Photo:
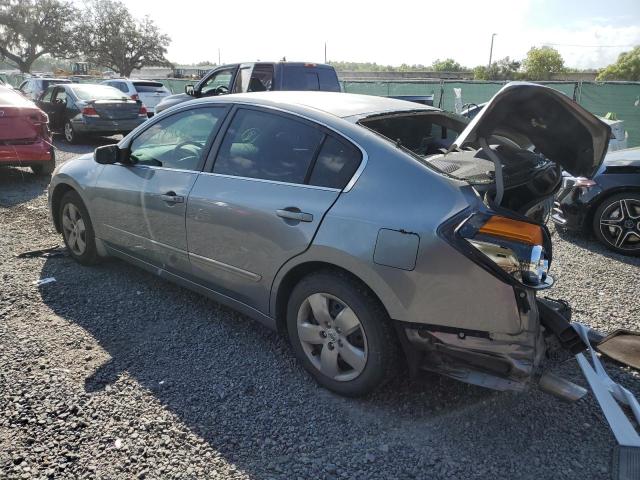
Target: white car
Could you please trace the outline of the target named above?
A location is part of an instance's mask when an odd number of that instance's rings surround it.
[[[145,80],[133,80],[121,78],[103,81],[102,84],[114,87],[118,89],[129,96],[134,100],[139,100],[146,107],[149,117],[154,116],[156,105],[165,97],[172,94],[161,82]]]

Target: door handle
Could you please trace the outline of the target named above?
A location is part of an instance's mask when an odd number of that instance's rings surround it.
[[[313,215],[309,213],[302,212],[298,209],[276,209],[276,215],[282,218],[305,222],[313,222]]]
[[[160,198],[164,201],[168,203],[184,203],[184,196],[179,196],[174,193],[176,192],[168,192],[165,194],[160,195]]]

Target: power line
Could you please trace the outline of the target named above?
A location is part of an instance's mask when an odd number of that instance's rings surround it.
[[[564,44],[550,43],[544,42],[543,45],[556,46],[576,47],[589,48],[629,48],[637,46],[632,44],[630,45],[588,45],[568,44]]]

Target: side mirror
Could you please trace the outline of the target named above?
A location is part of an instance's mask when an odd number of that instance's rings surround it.
[[[111,145],[108,145],[97,147],[94,152],[94,159],[96,163],[103,164],[114,164],[121,161],[122,152],[116,143]]]
[[[195,93],[194,86],[190,84],[186,85],[185,86],[185,92],[186,94],[191,96],[195,96]]]

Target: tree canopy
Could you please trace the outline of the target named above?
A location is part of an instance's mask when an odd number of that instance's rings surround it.
[[[130,76],[134,69],[139,69],[145,66],[167,66],[171,65],[165,56],[171,39],[165,34],[161,33],[156,25],[148,16],[140,20],[135,19],[124,4],[116,0],[95,0],[88,4],[84,13],[83,24],[79,27],[83,33],[78,36],[78,49],[89,62],[109,68],[126,77]]]
[[[512,80],[522,78],[522,74],[519,70],[521,66],[521,62],[516,61],[507,56],[507,57],[492,63],[489,67],[483,66],[474,67],[473,71],[475,80]]]
[[[600,71],[596,79],[599,80],[619,80],[640,81],[640,46],[637,46],[630,51],[621,53],[615,63],[608,66]]]
[[[549,80],[553,74],[563,73],[565,71],[563,58],[557,50],[551,47],[544,46],[539,48],[533,47],[530,49],[522,65],[526,78],[530,80]]]
[[[29,72],[34,62],[41,57],[48,54],[60,58],[67,58],[74,55],[75,51],[72,40],[73,34],[78,12],[71,2],[56,0],[0,0],[0,60],[8,60],[24,73]]]
[[[443,60],[437,59],[431,65],[430,69],[437,72],[459,72],[468,70],[467,68],[463,67],[457,62],[450,58],[448,58]]]

